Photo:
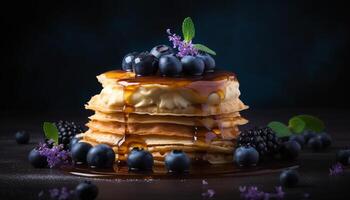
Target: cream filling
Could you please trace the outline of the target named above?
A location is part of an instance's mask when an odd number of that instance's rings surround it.
[[[199,93],[189,88],[176,88],[170,87],[166,85],[156,84],[150,84],[141,86],[133,92],[129,98],[128,103],[137,108],[152,106],[156,106],[162,109],[184,109],[195,104],[204,104],[212,106],[218,105],[222,102],[227,101],[231,101],[236,99],[240,97],[239,84],[237,81],[228,81],[225,85],[225,91],[223,91],[223,97],[220,96],[219,91],[212,93],[205,97],[200,96]],[[119,85],[114,82],[103,80],[103,85],[104,87],[101,92],[98,96],[101,102],[108,106],[124,106],[124,91],[123,86]]]

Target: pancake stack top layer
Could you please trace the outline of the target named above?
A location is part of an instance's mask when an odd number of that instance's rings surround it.
[[[229,72],[219,72],[209,73],[199,77],[183,78],[160,77],[158,76],[136,77],[133,72],[117,71],[109,71],[97,77],[103,88],[101,93],[91,98],[85,108],[95,111],[88,124],[89,130],[83,134],[84,140],[93,144],[106,143],[114,148],[118,160],[124,160],[131,148],[137,146],[148,149],[154,156],[155,160],[162,161],[166,152],[175,149],[184,150],[191,158],[207,160],[213,163],[226,161],[232,159],[231,153],[234,147],[234,140],[239,132],[237,126],[248,122],[238,112],[247,108],[240,100],[239,84],[234,74]]]

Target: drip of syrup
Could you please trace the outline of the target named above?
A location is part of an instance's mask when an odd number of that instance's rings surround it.
[[[193,141],[194,143],[198,141],[198,127],[196,126],[194,126],[193,139]]]

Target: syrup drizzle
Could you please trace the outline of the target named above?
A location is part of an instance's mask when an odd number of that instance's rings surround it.
[[[193,141],[194,143],[198,141],[198,127],[196,126],[194,126],[193,139]]]

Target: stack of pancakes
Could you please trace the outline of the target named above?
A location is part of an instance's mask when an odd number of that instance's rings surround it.
[[[116,160],[125,161],[130,150],[135,147],[143,148],[151,152],[156,164],[162,164],[167,153],[172,150],[183,150],[194,161],[198,160],[207,161],[214,164],[232,162],[232,153],[234,149],[236,137],[239,133],[238,126],[248,122],[238,112],[247,108],[240,100],[239,84],[234,74],[227,72],[217,72],[209,73],[199,77],[183,77],[177,78],[153,76],[141,77],[136,77],[133,72],[117,71],[110,71],[97,77],[103,88],[100,93],[91,98],[85,108],[95,111],[87,125],[89,130],[81,135],[84,141],[94,145],[103,143],[111,146],[116,154]]]

